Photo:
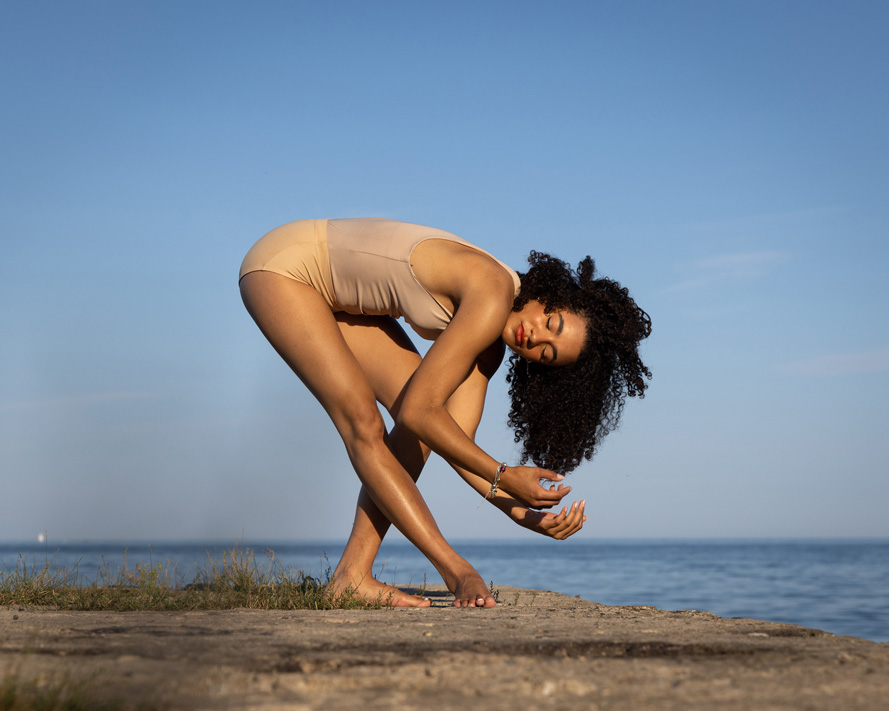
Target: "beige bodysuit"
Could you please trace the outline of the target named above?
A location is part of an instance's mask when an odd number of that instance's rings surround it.
[[[421,335],[429,331],[442,331],[454,316],[426,290],[414,275],[410,262],[411,255],[418,244],[429,239],[443,239],[468,246],[494,259],[512,275],[517,295],[520,285],[516,272],[489,254],[451,233],[439,229],[381,218],[303,220],[289,223],[266,234],[249,251],[242,264],[239,278],[252,271],[271,271],[313,286],[323,296],[334,312],[402,317]]]

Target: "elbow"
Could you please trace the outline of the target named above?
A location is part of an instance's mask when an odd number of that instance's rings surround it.
[[[395,423],[421,439],[422,426],[427,418],[427,414],[424,408],[415,399],[407,398],[403,401],[395,419]]]

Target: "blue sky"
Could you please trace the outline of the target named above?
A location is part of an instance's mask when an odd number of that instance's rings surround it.
[[[242,255],[260,235],[283,222],[308,217],[382,216],[433,225],[458,233],[521,269],[529,249],[547,250],[573,262],[591,253],[603,273],[624,283],[653,318],[654,330],[642,353],[655,375],[646,399],[628,402],[623,426],[570,480],[592,517],[578,537],[888,536],[889,285],[889,94],[888,4],[881,2],[771,2],[150,2],[6,2],[0,12],[0,209],[4,258],[0,266],[0,540],[33,540],[44,529],[52,540],[291,539],[344,538],[359,486],[326,415],[262,338],[240,303],[235,279]],[[461,538],[533,537],[476,498],[439,459],[432,461],[420,484],[446,536]],[[505,386],[496,377],[479,440],[494,457],[515,460],[517,452],[505,424]]]

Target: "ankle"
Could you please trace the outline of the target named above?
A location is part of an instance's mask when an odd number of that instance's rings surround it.
[[[480,574],[466,561],[461,559],[462,563],[461,565],[451,567],[445,572],[439,571],[446,585],[452,592],[458,587],[464,584],[470,578],[477,578],[481,580]]]

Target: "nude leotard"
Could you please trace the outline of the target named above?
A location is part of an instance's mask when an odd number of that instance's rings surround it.
[[[266,234],[250,250],[242,263],[239,278],[252,271],[271,271],[313,286],[325,299],[334,312],[402,317],[417,331],[442,331],[454,316],[430,294],[415,277],[409,260],[417,244],[429,239],[443,239],[468,246],[494,259],[512,275],[517,295],[520,283],[516,272],[483,250],[444,230],[381,218],[356,219],[305,220],[289,223]]]

